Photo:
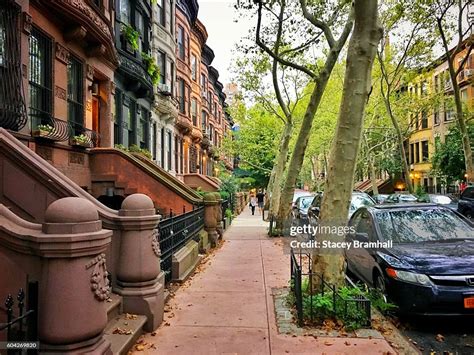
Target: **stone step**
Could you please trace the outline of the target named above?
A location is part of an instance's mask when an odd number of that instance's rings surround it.
[[[109,299],[108,301],[107,299],[107,310],[108,322],[112,321],[119,316],[122,312],[122,298],[119,294],[111,293]]]
[[[104,338],[110,341],[112,353],[115,355],[126,355],[136,342],[139,337],[143,332],[143,327],[147,320],[146,316],[140,315],[132,315],[125,313],[116,317],[108,323],[104,333]]]

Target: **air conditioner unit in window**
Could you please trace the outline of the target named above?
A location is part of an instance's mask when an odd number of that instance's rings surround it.
[[[160,93],[167,96],[171,96],[171,90],[170,85],[166,84],[164,84],[160,83],[159,85],[158,83],[158,89]]]

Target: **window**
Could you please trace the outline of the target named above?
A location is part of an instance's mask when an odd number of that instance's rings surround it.
[[[175,171],[178,172],[179,160],[179,154],[178,150],[179,146],[179,142],[178,141],[179,138],[176,134],[174,141],[174,149],[175,167]]]
[[[83,64],[71,54],[67,68],[67,79],[68,83],[67,87],[68,93],[67,99],[68,107],[68,120],[76,131],[75,134],[82,132],[82,128],[84,123],[83,90]]]
[[[410,164],[413,164],[415,162],[414,155],[414,144],[410,144]]]
[[[152,127],[152,144],[151,149],[153,160],[156,160],[157,158],[157,126],[156,122],[153,122]]]
[[[428,127],[428,116],[426,111],[422,111],[421,124],[421,129],[427,129]]]
[[[420,161],[420,145],[418,141],[416,144],[415,142],[415,163],[419,163]]]
[[[164,170],[165,168],[165,128],[162,128],[161,131],[161,166]]]
[[[166,84],[166,54],[163,52],[158,50],[157,65],[160,71],[160,75],[159,82],[161,84]]]
[[[127,24],[130,24],[131,15],[130,4],[129,0],[120,0],[120,21]]]
[[[178,54],[180,59],[184,61],[185,60],[185,56],[184,29],[181,25],[178,25]]]
[[[191,101],[191,114],[194,127],[195,126],[197,126],[197,102],[195,98],[192,98]]]
[[[467,102],[468,98],[467,91],[467,89],[462,89],[460,93],[461,98],[462,102]]]
[[[6,42],[6,33],[4,20],[4,16],[0,16],[0,66],[3,66],[5,63],[5,58],[6,50],[5,46]]]
[[[148,149],[149,147],[149,122],[148,118],[149,116],[149,112],[145,108],[137,106],[137,122],[139,122],[138,130],[139,144],[140,148],[144,149]]]
[[[205,91],[207,90],[206,85],[206,78],[204,74],[202,72],[201,76],[200,87],[201,85],[201,90]]]
[[[139,34],[139,38],[138,43],[139,48],[138,49],[139,53],[144,52],[148,52],[147,31],[147,26],[145,22],[145,18],[144,17],[140,12],[136,11],[135,15],[136,29]]]
[[[169,131],[167,133],[168,152],[167,150],[168,161],[168,165],[167,168],[169,172],[172,168],[172,133],[173,132]]]
[[[197,60],[195,55],[192,55],[191,58],[191,70],[192,80],[196,81],[197,79]]]
[[[165,11],[164,0],[157,0],[156,3],[157,7],[158,11],[157,9],[158,16],[157,16],[159,24],[163,26],[167,25],[166,24]]]
[[[185,90],[185,85],[184,80],[180,78],[181,79],[178,79],[179,100],[179,112],[183,114],[187,113],[186,112],[186,108]]]
[[[168,5],[169,3],[168,10],[166,13],[166,17],[169,23],[170,29],[170,33],[173,33],[174,31],[174,25],[172,13],[173,5],[173,0],[169,0]]]
[[[439,106],[435,107],[434,118],[434,125],[438,125],[440,122],[440,118],[439,120],[440,116],[439,107],[437,107]]]
[[[207,114],[203,109],[202,113],[201,122],[202,131],[203,133],[207,133],[206,126],[207,128]]]
[[[209,127],[209,138],[212,143],[213,141],[213,127],[211,124]]]
[[[425,162],[429,161],[429,154],[428,141],[422,141],[421,143],[422,157],[422,161]]]
[[[51,78],[52,68],[52,41],[33,26],[29,40],[29,72],[30,116],[35,120],[34,124],[49,124],[48,120],[52,113],[52,82]]]

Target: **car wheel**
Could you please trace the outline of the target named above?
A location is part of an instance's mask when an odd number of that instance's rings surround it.
[[[374,280],[374,285],[375,289],[379,292],[385,302],[387,302],[388,301],[387,294],[385,279],[381,276],[379,272],[376,272]]]

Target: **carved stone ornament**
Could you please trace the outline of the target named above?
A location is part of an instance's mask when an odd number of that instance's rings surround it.
[[[65,89],[60,87],[56,85],[55,88],[55,95],[56,97],[61,99],[65,101],[67,100],[67,93]]]
[[[86,75],[87,79],[93,80],[95,72],[95,71],[94,67],[88,64],[87,65]]]
[[[152,247],[153,251],[157,257],[161,257],[161,252],[158,239],[158,230],[155,229],[152,233]]]
[[[59,43],[56,43],[56,59],[57,59],[63,63],[66,64],[68,64],[69,60],[69,52],[67,48],[63,46]]]
[[[29,13],[25,12],[23,12],[22,20],[23,22],[23,30],[26,34],[30,35],[32,27],[33,22],[32,17]]]
[[[109,298],[110,292],[110,288],[109,284],[108,273],[106,270],[106,263],[105,254],[102,253],[93,259],[86,265],[86,269],[92,268],[91,281],[91,290],[92,290],[96,299],[100,301],[104,301]]]

